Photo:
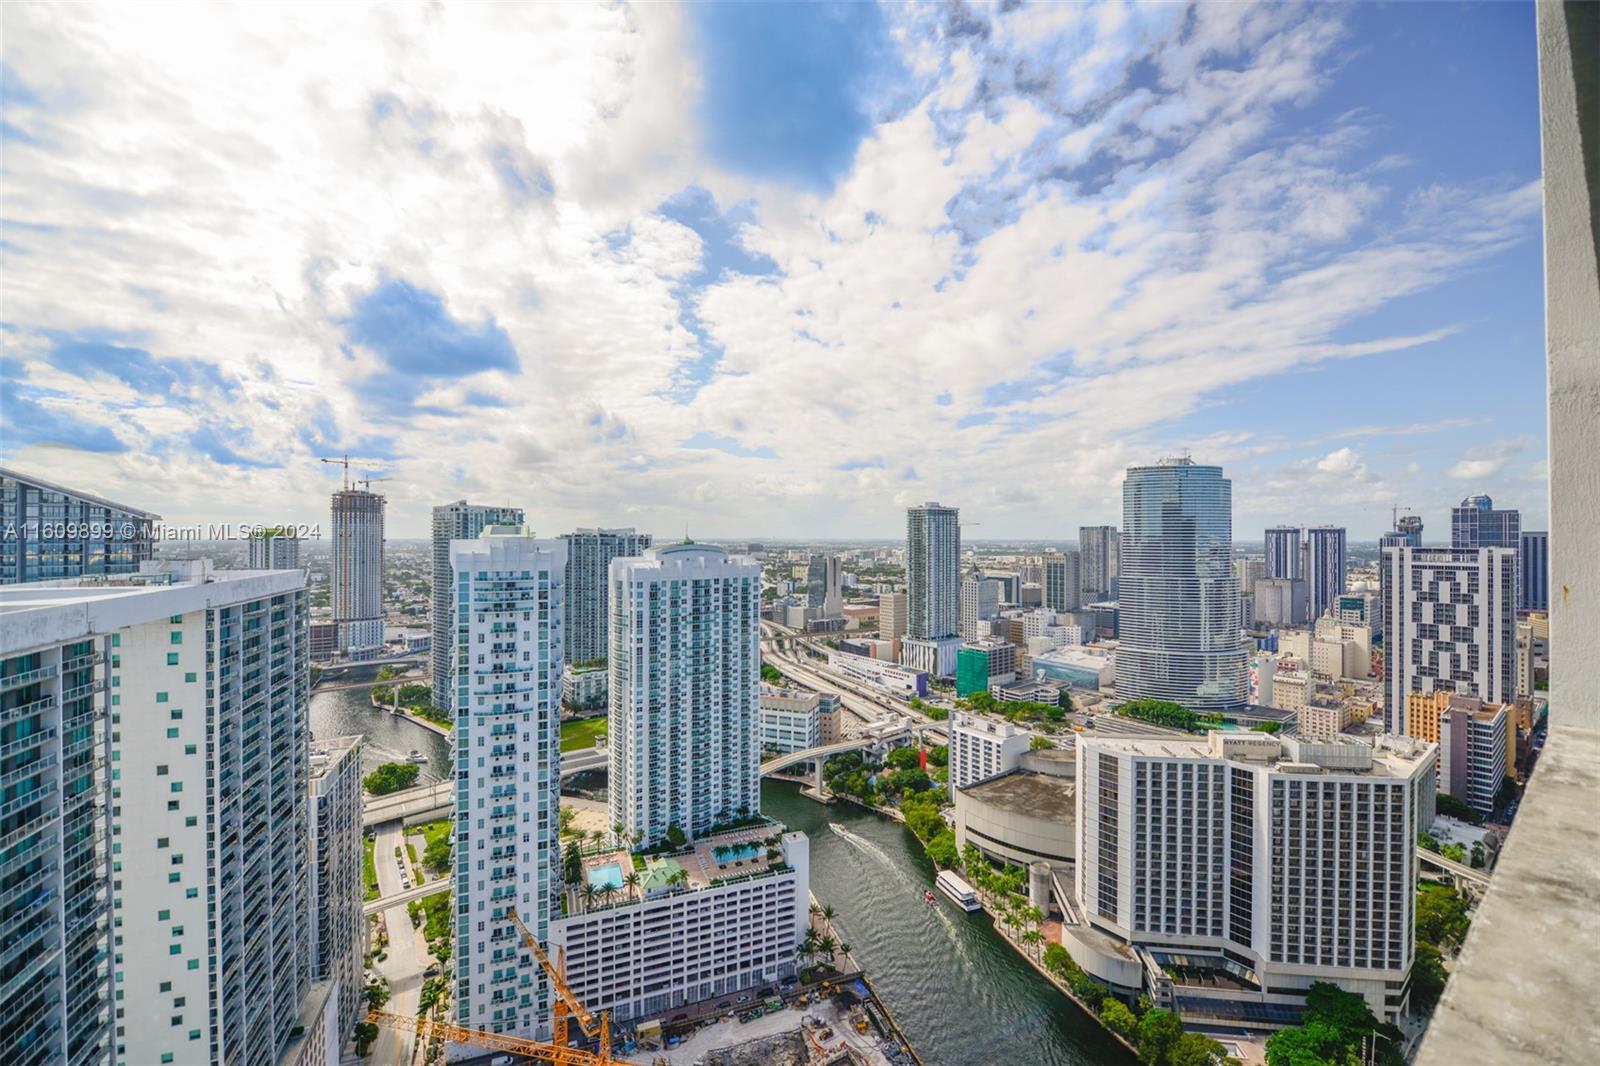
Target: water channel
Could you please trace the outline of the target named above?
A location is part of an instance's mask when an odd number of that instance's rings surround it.
[[[811,888],[818,901],[835,907],[837,936],[847,942],[927,1066],[1081,1066],[1129,1063],[1132,1057],[1064,996],[1055,991],[996,933],[988,916],[964,914],[942,899],[931,907],[922,896],[933,883],[933,871],[912,834],[898,823],[850,804],[824,806],[800,796],[796,785],[768,780],[762,784],[764,812],[811,837]],[[422,726],[371,708],[365,688],[315,694],[310,710],[314,737],[366,733],[363,771],[403,757],[414,747],[429,757],[418,778],[422,782],[441,780],[449,769],[449,741]],[[568,780],[563,787],[603,800],[605,774],[593,771]]]

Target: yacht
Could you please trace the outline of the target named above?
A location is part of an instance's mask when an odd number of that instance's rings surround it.
[[[974,912],[981,909],[981,904],[971,886],[951,870],[944,870],[936,878],[936,887],[965,911]]]
[[[423,764],[428,762],[428,758],[418,750],[414,749],[407,754],[406,761],[413,764]]]

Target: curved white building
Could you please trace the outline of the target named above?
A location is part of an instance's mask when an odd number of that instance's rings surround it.
[[[1124,484],[1124,514],[1120,537],[1119,642],[1116,666],[1116,686],[1119,699],[1156,698],[1200,709],[1240,707],[1247,702],[1247,656],[1240,639],[1241,611],[1238,583],[1232,567],[1231,483],[1217,466],[1200,466],[1185,457],[1162,459],[1157,465],[1129,467]]]

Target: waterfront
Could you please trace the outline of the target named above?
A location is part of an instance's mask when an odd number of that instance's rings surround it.
[[[418,785],[445,780],[450,772],[450,740],[416,722],[374,708],[370,702],[370,689],[362,687],[313,693],[310,705],[310,720],[313,739],[352,734],[363,734],[367,737],[362,756],[362,773],[367,773],[384,763],[404,761],[408,753],[414,749],[427,756],[428,762],[419,767]]]
[[[1128,1052],[1034,971],[993,929],[985,914],[964,914],[942,900],[933,907],[923,901],[923,891],[933,886],[934,872],[913,835],[899,824],[850,804],[825,806],[800,796],[796,785],[769,780],[763,782],[763,813],[807,833],[811,840],[811,888],[819,903],[835,907],[834,925],[927,1066],[969,1066],[1001,1062],[1046,1066],[1134,1062]]]

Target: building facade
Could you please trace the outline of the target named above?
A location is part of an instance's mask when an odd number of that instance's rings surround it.
[[[1338,597],[1347,590],[1347,567],[1346,530],[1342,527],[1316,526],[1306,529],[1306,543],[1308,566],[1306,574],[1309,619],[1314,622],[1333,609]]]
[[[952,792],[993,776],[1016,768],[1022,756],[1029,752],[1033,734],[1008,722],[957,713],[950,721],[948,756],[948,780]]]
[[[907,510],[907,637],[923,640],[954,637],[959,633],[961,584],[959,510],[931,502]]]
[[[1452,510],[1452,532],[1451,547],[1461,549],[1472,549],[1489,547],[1517,549],[1520,543],[1520,513],[1513,509],[1495,509],[1489,495],[1480,494],[1466,498]]]
[[[141,563],[154,557],[155,527],[161,516],[64,487],[16,471],[0,468],[0,585],[86,576],[137,573]]]
[[[363,974],[366,939],[366,920],[363,914],[363,795],[361,765],[363,736],[334,737],[313,743],[310,749],[309,854],[310,953],[312,982],[332,982],[330,1017],[334,1047],[349,1038],[367,1011]]]
[[[505,914],[510,907],[543,944],[559,909],[559,706],[563,665],[566,541],[535,539],[524,527],[488,526],[479,538],[451,543],[453,644],[456,650],[454,751],[456,787],[453,835],[456,930],[453,957],[456,1021],[465,1027],[547,1039],[551,1006],[548,982]]]
[[[1300,528],[1291,526],[1268,527],[1264,535],[1265,558],[1264,563],[1264,577],[1298,580],[1305,578],[1301,568],[1300,543],[1301,539]]]
[[[1116,658],[1116,689],[1120,699],[1152,698],[1175,701],[1192,708],[1216,709],[1243,706],[1247,696],[1247,660],[1240,634],[1240,595],[1232,567],[1231,484],[1219,467],[1197,465],[1187,458],[1168,458],[1155,465],[1130,467],[1124,482],[1124,512],[1120,540],[1119,646]]]
[[[1544,531],[1521,531],[1519,541],[1519,608],[1523,610],[1549,610],[1549,533]]]
[[[252,533],[247,542],[247,554],[248,570],[292,569],[301,567],[300,541],[293,531],[283,527],[276,527],[271,529],[257,530]]]
[[[365,490],[346,488],[332,495],[331,548],[332,558],[330,595],[334,620],[338,625],[341,652],[383,644],[383,576],[385,496]]]
[[[760,714],[759,741],[762,752],[790,753],[816,747],[823,743],[821,696],[815,692],[762,685],[760,692]]]
[[[1000,603],[1001,583],[993,580],[986,580],[980,573],[963,578],[961,585],[961,621],[960,634],[963,639],[969,642],[987,638],[989,634],[988,622],[1000,615]]]
[[[843,613],[841,560],[836,556],[824,554],[814,554],[809,558],[807,570],[807,606],[817,612],[816,617],[828,619],[842,617]]]
[[[430,665],[431,690],[434,706],[453,712],[456,668],[455,620],[451,611],[453,580],[450,552],[452,540],[476,540],[486,527],[493,525],[521,526],[525,520],[522,508],[475,505],[459,500],[432,508],[431,542]]]
[[[1082,597],[1085,602],[1116,599],[1119,591],[1120,539],[1117,527],[1103,525],[1079,527],[1079,550],[1081,557],[1081,585]]]
[[[1382,549],[1385,647],[1386,728],[1391,732],[1409,733],[1405,717],[1408,695],[1443,690],[1479,697],[1487,702],[1504,703],[1516,697],[1515,644],[1517,581],[1516,549],[1506,548],[1451,549],[1406,547]]]
[[[956,691],[958,696],[965,697],[977,692],[988,692],[991,684],[1010,682],[1017,677],[1018,648],[1008,642],[985,640],[963,645],[957,652]]]
[[[759,676],[760,564],[716,547],[687,543],[649,549],[642,557],[614,559],[611,568],[613,595],[610,653],[610,820],[649,845],[660,842],[674,825],[691,840],[727,820],[759,808]]]
[[[1393,1021],[1406,1007],[1414,952],[1415,837],[1433,818],[1433,746],[1410,738],[1382,737],[1374,744],[1347,737],[1304,739],[1215,732],[1206,738],[1078,738],[1075,893],[1090,926],[1136,953],[1142,964],[1144,990],[1156,1004],[1188,1018],[1272,1026],[1294,1023],[1310,983],[1321,979],[1363,996],[1378,1017]],[[1208,971],[1226,980],[1205,980]]]
[[[1258,625],[1270,627],[1304,625],[1309,612],[1306,582],[1300,579],[1280,578],[1264,578],[1256,581],[1251,599],[1254,619]]]
[[[1081,551],[1045,554],[1042,561],[1043,591],[1043,606],[1050,611],[1076,611],[1081,609],[1084,602],[1083,587],[1083,555]]]
[[[566,662],[583,663],[604,661],[608,655],[610,590],[610,563],[616,558],[641,556],[653,543],[652,535],[627,528],[582,529],[562,536],[568,543]]]
[[[882,593],[879,598],[879,636],[887,640],[896,640],[904,636],[907,630],[907,594],[903,592]]]

